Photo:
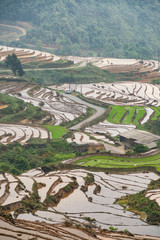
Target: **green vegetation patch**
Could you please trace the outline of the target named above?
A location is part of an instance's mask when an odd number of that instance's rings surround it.
[[[28,120],[33,122],[36,121],[36,122],[42,120],[46,115],[47,114],[38,107],[33,106],[32,104],[26,103],[22,100],[14,97],[8,96],[10,95],[0,93],[0,105],[7,104],[8,106],[7,108],[1,109],[0,110],[0,123],[17,123],[25,119],[29,119]]]
[[[157,168],[158,171],[160,171],[160,154],[157,155],[148,157],[134,158],[125,157],[105,156],[96,156],[86,157],[75,162],[75,164],[82,165],[80,166],[103,168],[128,168],[143,167],[147,167],[151,166]]]
[[[151,120],[157,120],[158,117],[159,119],[160,115],[160,107],[150,107],[154,110],[154,114]]]
[[[156,181],[151,181],[151,182],[148,187],[147,190],[144,190],[139,193],[131,195],[128,195],[117,200],[117,202],[121,205],[127,210],[132,211],[140,215],[142,219],[146,219],[146,221],[150,224],[159,225],[160,223],[160,208],[156,201],[152,201],[147,197],[145,197],[148,190],[155,189],[159,189],[160,187],[160,181],[159,179]]]
[[[116,106],[112,105],[111,108],[108,118],[108,121],[118,124],[119,123],[121,123],[123,117],[126,112],[126,111],[125,107],[120,106]]]
[[[47,62],[49,63],[45,62],[47,63],[44,62],[44,63],[41,61],[33,62],[22,64],[24,69],[25,69],[29,68],[28,69],[32,68],[30,69],[38,68],[42,69],[43,68],[64,68],[71,67],[73,65],[74,68],[74,63],[71,61],[66,60],[64,59],[60,59],[60,60],[53,62]]]
[[[49,131],[50,131],[52,135],[52,139],[56,139],[60,138],[65,134],[68,132],[66,128],[65,127],[57,126],[45,125],[45,127],[47,127]]]
[[[136,110],[135,114],[136,113],[134,120],[133,119],[133,124],[138,125],[139,125],[139,120],[140,122],[141,118],[142,120],[145,115],[145,111],[146,112],[144,107],[135,107],[135,112]]]
[[[135,108],[131,106],[127,106],[125,107],[126,111],[126,114],[122,122],[124,124],[128,124],[132,123],[135,111]]]
[[[73,146],[63,139],[53,140],[44,140],[38,139],[34,140],[33,138],[27,145],[21,145],[17,142],[10,144],[6,145],[0,144],[0,171],[9,172],[13,174],[18,175],[24,171],[38,167],[44,166],[49,163],[53,163],[54,164],[66,159],[72,158],[76,156],[76,151]]]
[[[123,124],[133,124],[141,128],[141,129],[144,127],[140,126],[140,122],[143,118],[144,117],[146,112],[145,107],[135,106],[119,106],[111,105],[110,108],[109,115],[108,113],[107,120],[109,121],[116,124],[122,123]],[[151,120],[156,120],[159,118],[160,114],[160,107],[151,107],[154,111],[154,113],[152,117],[151,116]]]
[[[127,73],[110,73],[106,70],[104,70],[90,64],[86,65],[88,66],[82,67],[76,67],[63,69],[65,68],[59,69],[50,69],[38,70],[34,69],[28,70],[25,71],[25,79],[29,80],[34,79],[35,82],[39,84],[46,84],[50,85],[53,84],[74,83],[88,83],[95,82],[93,83],[100,82],[111,82],[132,80],[133,76],[133,74]],[[134,75],[134,79],[136,82],[136,78]]]
[[[160,119],[156,119],[158,120],[152,120],[147,123],[145,127],[146,127],[146,129],[154,133],[155,134],[160,135]]]

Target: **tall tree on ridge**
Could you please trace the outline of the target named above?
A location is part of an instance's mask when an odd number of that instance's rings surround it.
[[[12,54],[12,55],[9,54],[6,59],[5,62],[8,67],[10,67],[14,74],[15,75],[23,76],[24,74],[24,72],[20,61],[17,57],[16,54]]]

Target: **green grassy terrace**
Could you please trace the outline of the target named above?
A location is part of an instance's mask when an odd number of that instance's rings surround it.
[[[17,123],[26,119],[32,122],[37,122],[44,118],[46,115],[47,114],[38,107],[33,106],[32,104],[26,103],[22,100],[14,97],[12,97],[6,94],[0,93],[0,106],[6,105],[6,107],[1,109],[0,107],[0,111],[0,123]]]
[[[60,138],[65,134],[67,133],[67,129],[65,127],[57,126],[45,125],[46,128],[50,131],[52,135],[52,139],[56,139]]]
[[[86,157],[75,162],[74,163],[74,164],[88,167],[107,168],[130,168],[151,166],[156,168],[159,172],[160,170],[160,154],[152,156],[137,158],[138,157],[133,158],[127,157],[121,156],[123,157],[107,156],[96,156]]]
[[[119,106],[111,105],[110,108],[109,113],[107,119],[109,121],[116,124],[122,123],[120,124],[133,124],[138,126],[140,122],[140,121],[145,115],[145,107],[135,106]],[[160,107],[152,107],[150,108],[154,110],[154,114],[152,115],[150,120],[157,120],[160,116]]]

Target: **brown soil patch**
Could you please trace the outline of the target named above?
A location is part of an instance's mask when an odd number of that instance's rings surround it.
[[[0,108],[0,110],[3,109],[7,108],[9,106],[7,105],[1,105]]]

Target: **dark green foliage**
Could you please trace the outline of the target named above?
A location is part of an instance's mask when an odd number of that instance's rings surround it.
[[[78,187],[78,184],[75,179],[74,181],[70,183],[61,189],[65,192],[68,193],[69,193],[73,191],[74,189]]]
[[[94,182],[94,175],[90,173],[89,174],[88,172],[87,177],[84,178],[86,186],[87,185],[92,185]]]
[[[145,192],[144,190],[139,193],[131,195],[127,195],[126,197],[122,197],[122,200],[120,200],[120,205],[121,203],[121,201],[129,206],[129,210],[133,211],[137,213],[142,213],[144,215],[143,213],[146,213],[147,216],[146,221],[150,224],[160,224],[160,208],[156,201],[152,201],[148,199],[150,198],[145,197],[147,191],[151,189],[159,189],[160,185],[160,181],[159,179],[156,181],[152,181],[149,185],[147,190]],[[119,200],[118,201],[119,203]]]
[[[152,80],[152,83],[155,84],[160,84],[160,79],[156,79]]]
[[[134,195],[130,195],[127,199],[128,201],[128,205],[132,207],[130,208],[136,209],[141,212],[145,212],[147,215],[147,219],[145,220],[151,224],[156,224],[160,223],[160,209],[158,205],[155,201],[152,201],[145,197],[145,191],[141,191],[143,192]],[[156,213],[156,218],[154,218],[154,214]]]
[[[160,135],[160,119],[156,119],[158,120],[148,121],[150,122],[146,123],[146,126],[145,126],[147,130],[148,130],[155,134]]]
[[[132,76],[131,73],[110,73],[107,71],[94,66],[93,66],[89,64],[85,67],[83,67],[72,69],[51,70],[36,71],[30,70],[32,71],[26,71],[25,74],[25,79],[34,79],[35,82],[39,84],[44,84],[49,85],[53,84],[74,83],[78,83],[78,84],[82,83],[86,83],[95,82],[93,83],[100,82],[113,82],[121,80],[122,81],[132,80],[134,78],[135,81],[138,80],[135,76]]]
[[[157,57],[159,49],[159,44],[160,30],[159,28],[160,16],[159,12],[160,4],[159,0],[150,0],[146,1],[134,0],[135,1],[127,0],[122,1],[118,0],[113,0],[99,1],[95,0],[89,1],[83,0],[79,1],[75,0],[63,0],[59,1],[43,0],[20,0],[6,0],[0,2],[0,19],[4,20],[17,21],[28,21],[34,26],[32,29],[28,29],[27,36],[21,38],[21,45],[28,44],[37,45],[40,49],[45,43],[52,47],[57,54],[64,55],[92,55],[114,57],[151,58],[151,55]],[[12,43],[17,46],[19,42],[15,41]]]
[[[45,200],[46,204],[48,205],[52,203],[56,203],[56,199],[55,196],[49,195],[48,194]]]
[[[153,211],[152,211],[147,218],[147,222],[154,224],[156,224],[160,222],[160,211],[157,212],[157,210]]]
[[[9,107],[0,110],[0,123],[17,123],[22,120],[25,119],[27,119],[33,122],[35,121],[39,121],[40,120],[46,116],[46,113],[43,111],[38,107],[33,106],[32,104],[26,103],[22,100],[14,97],[8,96],[10,95],[0,93],[0,105],[6,104]]]
[[[159,179],[156,181],[152,180],[151,183],[150,183],[148,188],[150,189],[148,190],[160,188],[160,179]]]
[[[32,143],[27,145],[23,146],[16,142],[12,144],[5,146],[1,144],[0,145],[0,171],[10,172],[16,175],[20,174],[26,170],[45,165],[47,163],[53,163],[58,162],[64,159],[70,158],[75,156],[74,149],[71,144],[67,143],[66,141],[62,139],[63,140],[49,141],[40,141],[32,140]]]
[[[13,55],[8,55],[5,61],[5,62],[8,68],[9,67],[10,67],[14,74],[15,75],[23,76],[24,74],[24,72],[20,61],[17,57],[16,54],[11,54]]]
[[[143,153],[148,151],[150,149],[148,147],[141,144],[137,145],[133,148],[134,153]]]

